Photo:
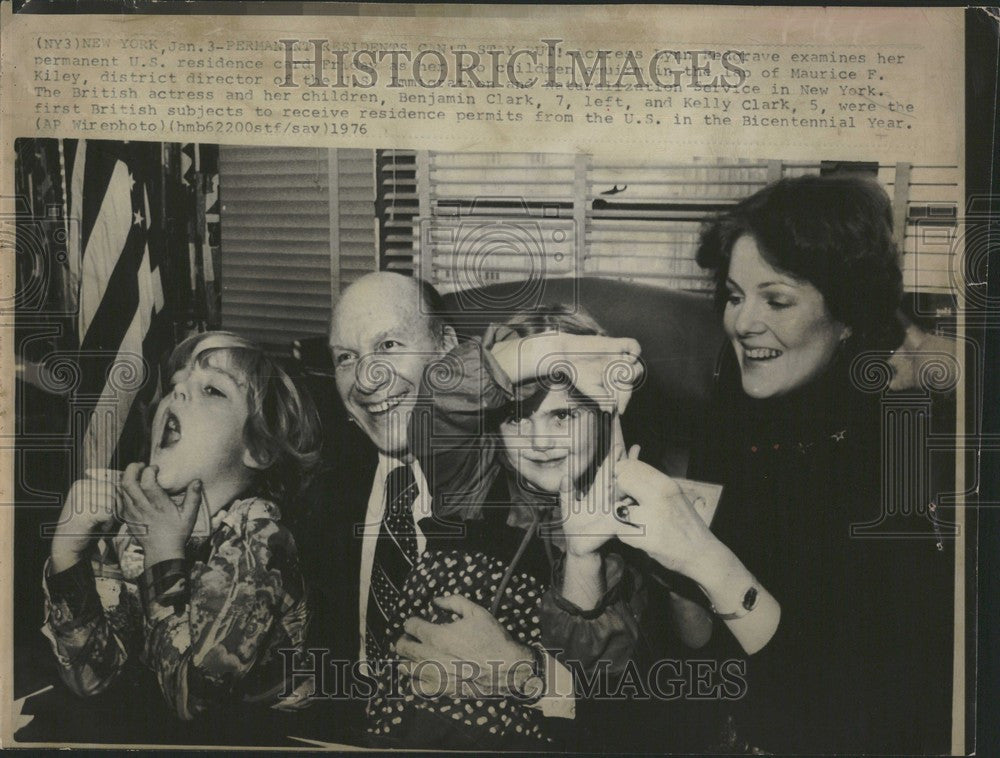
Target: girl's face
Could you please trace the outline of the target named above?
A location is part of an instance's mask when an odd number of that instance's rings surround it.
[[[596,449],[597,415],[593,410],[571,397],[567,390],[552,389],[529,417],[509,420],[501,425],[500,432],[508,459],[519,477],[534,488],[550,493],[558,493],[562,480],[567,476],[574,482],[584,473],[593,461]]]
[[[225,346],[208,338],[201,343],[189,362],[171,378],[171,389],[159,402],[152,427],[150,464],[158,466],[157,482],[168,492],[179,492],[196,479],[200,479],[207,491],[217,485],[236,483],[250,475],[249,468],[260,468],[248,452],[243,440],[243,431],[248,415],[246,378],[232,366],[228,353],[225,349],[215,350],[199,361],[198,356],[208,349]]]
[[[809,282],[778,270],[763,258],[753,237],[746,234],[737,240],[732,251],[727,282],[729,294],[723,317],[725,331],[732,342],[741,370],[743,390],[750,396],[759,399],[780,396],[803,386],[818,376],[830,365],[841,341],[850,335],[850,328],[832,318],[820,291]]]

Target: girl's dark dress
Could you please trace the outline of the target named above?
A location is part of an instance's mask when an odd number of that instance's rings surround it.
[[[950,741],[954,552],[948,527],[923,514],[933,491],[925,459],[910,468],[898,465],[906,456],[898,440],[914,439],[915,431],[882,424],[883,411],[891,418],[900,404],[913,410],[902,414],[924,424],[929,401],[925,396],[891,397],[861,390],[851,378],[847,360],[840,360],[816,381],[787,397],[758,401],[743,394],[735,358],[727,346],[720,368],[710,425],[700,451],[692,461],[691,475],[725,485],[713,530],[782,604],[778,633],[762,651],[747,659],[747,695],[730,709],[736,747],[754,747],[769,752],[947,752]],[[744,657],[722,623],[717,623],[714,643],[718,656]],[[900,504],[901,514],[880,522],[883,501]]]

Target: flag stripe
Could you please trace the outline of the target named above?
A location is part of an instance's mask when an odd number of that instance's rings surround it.
[[[74,312],[79,312],[79,305],[82,276],[82,205],[81,198],[85,168],[86,140],[66,140],[67,150],[67,165],[70,173],[67,180],[69,185],[69,208],[70,220],[68,257],[69,275],[68,287],[72,295],[71,306]],[[81,339],[78,316],[77,342]]]
[[[109,370],[116,374],[118,379],[105,382],[86,433],[84,458],[89,467],[107,467],[111,464],[113,454],[118,446],[119,436],[130,413],[135,391],[127,388],[147,379],[141,361],[141,320],[137,311],[127,326],[126,335],[119,349],[108,362]],[[140,380],[121,381],[122,375],[136,375]]]
[[[150,239],[151,209],[142,169],[156,164],[156,151],[134,143],[84,142],[77,145],[71,187],[71,213],[77,227],[70,261],[77,261],[79,273],[78,329],[85,367],[75,406],[87,418],[83,444],[83,464],[94,468],[135,461],[144,451],[146,438],[145,411],[158,394],[158,365],[163,352],[172,345],[172,326],[166,313],[159,267],[153,265],[154,241]]]
[[[94,355],[89,362],[96,370],[84,378],[80,388],[84,395],[94,395],[106,380],[107,372],[114,363],[115,353],[122,345],[130,324],[130,319],[136,316],[138,297],[136,278],[139,268],[138,256],[134,250],[126,250],[115,269],[107,295],[101,302],[93,323],[87,333],[81,346],[83,351],[101,351],[102,355]]]
[[[122,464],[129,462],[124,459],[129,456],[146,456],[148,452],[148,419],[147,412],[159,397],[160,379],[158,368],[160,361],[160,352],[164,347],[172,344],[172,336],[171,321],[165,312],[158,312],[154,310],[151,314],[151,325],[142,343],[142,354],[151,372],[133,400],[128,416],[124,424],[114,458]]]
[[[94,286],[104,285],[99,304],[86,331],[84,346],[90,349],[108,349],[118,346],[123,339],[127,322],[139,305],[140,278],[148,277],[148,267],[144,277],[139,276],[145,254],[146,241],[145,218],[135,219],[132,208],[146,209],[141,184],[137,182],[132,190],[128,190],[129,176],[125,164],[119,164],[121,168],[114,177],[120,184],[119,189],[108,194],[117,199],[107,214],[116,216],[115,225],[119,225],[122,214],[121,197],[122,186],[128,193],[125,208],[129,225],[121,244],[114,247],[106,246],[92,255],[85,253],[84,265],[86,270],[88,257],[97,258],[99,254],[102,260],[113,264],[110,275]],[[114,250],[119,251],[115,257]]]
[[[82,177],[81,216],[81,248],[85,257],[91,234],[96,223],[101,216],[105,193],[112,187],[112,175],[118,164],[121,150],[114,142],[87,140],[85,146],[85,172]]]
[[[104,201],[99,209],[100,217],[91,223],[91,231],[88,241],[83,248],[80,321],[81,342],[86,341],[93,321],[104,302],[106,290],[110,288],[112,298],[117,294],[115,285],[122,285],[121,279],[115,280],[114,272],[127,250],[136,246],[144,235],[143,230],[133,223],[133,207],[128,169],[124,163],[116,162],[114,171],[111,176],[112,185],[104,192]],[[85,211],[83,221],[85,225],[88,219]],[[118,341],[104,345],[116,346]]]
[[[76,152],[81,141],[76,139],[65,139],[61,141],[65,157],[66,174],[64,180],[67,187],[71,186],[75,161]]]

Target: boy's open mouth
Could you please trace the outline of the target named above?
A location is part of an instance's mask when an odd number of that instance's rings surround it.
[[[168,411],[165,417],[162,435],[159,446],[162,450],[174,446],[181,438],[181,428],[179,420],[173,412]]]

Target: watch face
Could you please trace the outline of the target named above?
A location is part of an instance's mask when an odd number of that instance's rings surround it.
[[[742,605],[745,610],[750,611],[755,607],[758,597],[758,591],[756,587],[752,587],[746,591]]]

